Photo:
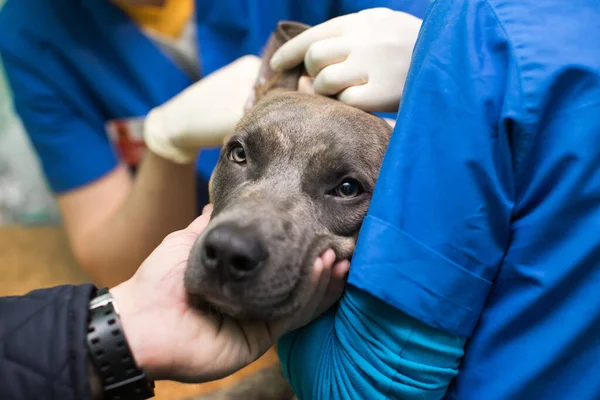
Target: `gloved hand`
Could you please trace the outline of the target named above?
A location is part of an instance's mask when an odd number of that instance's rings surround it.
[[[260,58],[250,55],[241,58],[198,81],[164,104],[151,110],[144,122],[144,136],[147,147],[156,154],[178,164],[188,164],[194,162],[200,149],[204,147],[214,147],[222,145],[225,138],[230,135],[243,114],[244,105],[253,88],[259,72]]]
[[[384,8],[374,8],[335,18],[307,30],[284,44],[271,58],[271,68],[275,71],[282,71],[295,67],[303,61],[309,74],[314,77],[313,86],[315,93],[325,95],[335,95],[343,102],[369,112],[394,112],[398,109],[414,46],[421,26],[422,20],[409,14]]]

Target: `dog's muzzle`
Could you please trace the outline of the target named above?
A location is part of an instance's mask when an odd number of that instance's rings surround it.
[[[213,274],[221,284],[230,281],[239,281],[250,278],[264,265],[268,257],[268,253],[260,239],[253,231],[239,228],[236,224],[226,223],[215,226],[206,234],[200,250],[200,261],[208,273]]]

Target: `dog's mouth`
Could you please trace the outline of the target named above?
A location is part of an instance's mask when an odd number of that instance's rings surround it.
[[[222,294],[208,293],[196,294],[195,299],[200,302],[201,306],[208,307],[222,314],[241,320],[251,320],[268,321],[288,316],[293,314],[301,308],[302,304],[297,304],[294,300],[300,292],[300,288],[304,286],[303,278],[300,278],[289,292],[283,297],[258,307],[254,305],[250,306],[239,299],[232,299],[228,296]]]
[[[340,240],[326,234],[320,235],[313,234],[311,239],[304,235],[304,245],[296,247],[294,252],[287,253],[285,257],[270,257],[256,272],[246,275],[242,279],[226,278],[216,270],[207,265],[201,255],[206,242],[204,237],[199,240],[194,247],[186,273],[186,289],[193,300],[193,305],[199,308],[209,307],[221,313],[238,319],[266,321],[290,316],[297,312],[309,301],[307,288],[315,260],[329,248],[333,248],[339,258],[347,258],[348,252],[347,245],[340,245]],[[272,243],[271,247],[282,246],[282,244]],[[271,250],[281,252],[281,248]]]
[[[264,296],[260,299],[253,298],[252,294],[244,295],[240,295],[233,285],[228,282],[224,282],[222,286],[214,285],[202,285],[192,290],[188,289],[188,293],[193,300],[193,305],[198,308],[204,308],[208,307],[221,313],[242,320],[256,320],[267,321],[288,316],[297,311],[302,306],[296,300],[301,292],[308,277],[302,276],[298,276],[288,291],[282,293],[275,296]],[[273,289],[264,284],[259,284],[254,287],[257,291],[269,293]]]

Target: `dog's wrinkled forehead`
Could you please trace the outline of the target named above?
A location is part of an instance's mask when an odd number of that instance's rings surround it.
[[[389,128],[384,120],[346,105],[338,101],[324,97],[294,92],[276,92],[266,96],[249,112],[242,119],[238,127],[241,132],[254,140],[263,140],[262,145],[267,149],[271,141],[279,147],[298,146],[315,148],[319,143],[329,147],[334,144],[338,144],[348,147],[363,147],[379,141],[378,137],[382,136],[380,144],[385,145]]]

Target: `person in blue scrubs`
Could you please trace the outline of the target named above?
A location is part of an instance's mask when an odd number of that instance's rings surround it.
[[[0,13],[0,54],[13,93],[15,107],[38,154],[49,183],[56,196],[75,256],[97,283],[111,286],[130,277],[144,259],[168,233],[187,225],[207,201],[207,182],[218,157],[218,149],[203,150],[196,163],[178,164],[149,151],[141,158],[139,120],[203,77],[216,71],[247,54],[258,55],[279,20],[294,20],[314,25],[338,15],[355,12],[364,8],[382,6],[400,10],[422,17],[429,4],[429,0],[353,0],[331,1],[204,0],[192,1],[194,13],[181,39],[168,41],[143,29],[129,17],[136,5],[162,4],[172,8],[189,0],[102,0],[86,1],[64,0],[8,0]],[[189,40],[193,40],[196,47],[189,51]],[[194,115],[194,119],[212,116]]]
[[[548,0],[436,0],[428,10],[416,45],[396,125],[350,269],[349,286],[337,309],[281,340],[278,347],[285,373],[300,398],[513,400],[564,399],[590,400],[600,398],[600,234],[600,4],[591,0],[567,3]]]

